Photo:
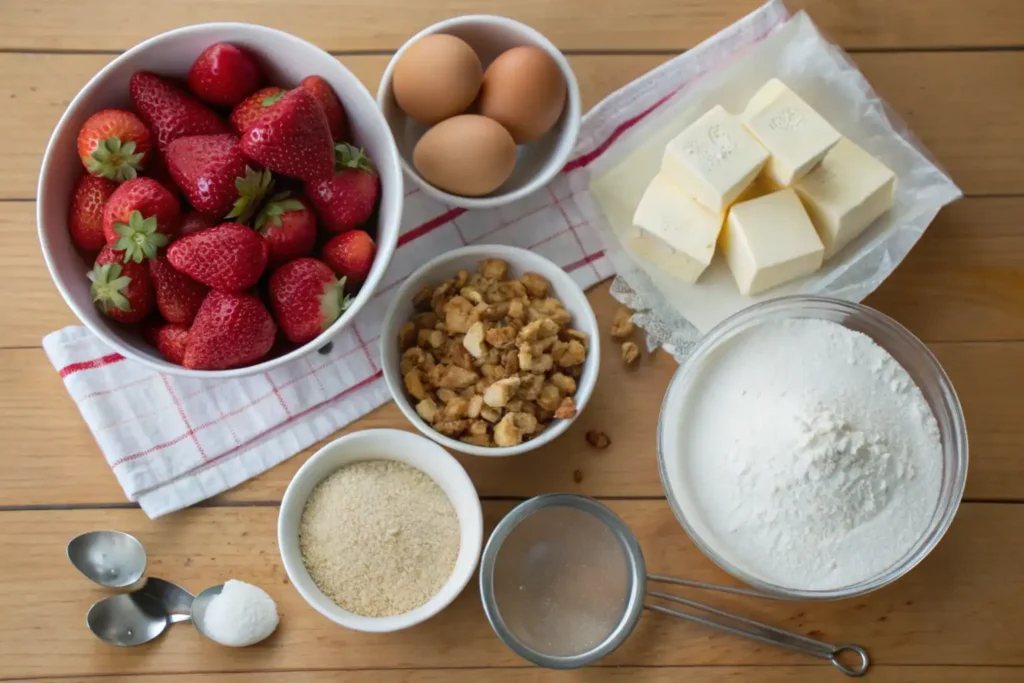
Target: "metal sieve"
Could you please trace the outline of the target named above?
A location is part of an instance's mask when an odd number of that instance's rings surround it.
[[[486,545],[481,559],[480,584],[483,606],[488,619],[499,638],[518,655],[538,665],[554,669],[578,668],[596,662],[622,644],[637,625],[643,608],[706,625],[768,644],[827,660],[848,676],[863,676],[870,663],[864,647],[851,644],[832,645],[674,595],[646,589],[649,581],[772,599],[755,591],[647,574],[641,548],[626,524],[610,509],[591,498],[568,494],[547,494],[527,500],[512,510],[496,527]],[[707,617],[644,602],[647,597],[679,604],[706,613]],[[839,661],[844,652],[857,656],[857,663],[851,666]]]

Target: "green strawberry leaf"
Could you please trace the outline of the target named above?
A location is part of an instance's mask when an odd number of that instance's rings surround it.
[[[351,304],[352,300],[344,292],[346,278],[342,278],[326,285],[323,293],[320,298],[321,322],[321,331],[325,330],[336,321]]]
[[[88,275],[88,279],[92,282],[91,289],[92,300],[103,313],[108,313],[112,308],[126,312],[131,312],[131,304],[123,292],[131,283],[131,277],[121,276],[122,268],[120,264],[112,264],[94,265],[93,269]]]
[[[245,225],[252,219],[264,197],[269,193],[273,185],[273,176],[270,170],[255,170],[246,165],[244,176],[236,178],[235,183],[239,196],[235,202],[232,209],[224,218],[230,219],[235,218],[239,224]]]
[[[133,179],[137,177],[138,171],[142,166],[145,153],[136,153],[136,141],[130,141],[123,143],[115,136],[99,141],[96,148],[85,161],[85,166],[91,174],[119,182]]]
[[[273,195],[254,220],[254,228],[264,234],[268,226],[278,227],[282,225],[281,216],[288,212],[302,210],[306,208],[301,202],[290,197],[290,191],[284,191]]]
[[[156,215],[143,218],[141,212],[134,209],[130,214],[128,223],[114,222],[114,230],[119,236],[112,246],[114,250],[124,251],[123,262],[133,261],[140,264],[145,258],[156,258],[158,248],[166,246],[169,242],[169,237],[157,231],[158,225]]]
[[[261,102],[261,107],[269,107],[276,103],[287,94],[287,90],[282,90],[282,91],[268,96],[264,98]]]
[[[375,171],[371,161],[362,148],[358,148],[347,143],[340,143],[335,146],[335,171],[345,168],[352,168],[374,173]]]

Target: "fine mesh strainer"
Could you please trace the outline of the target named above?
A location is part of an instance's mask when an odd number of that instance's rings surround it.
[[[623,521],[606,506],[590,498],[568,494],[548,494],[531,499],[514,508],[495,528],[482,554],[480,576],[481,597],[486,614],[498,637],[520,656],[540,666],[561,670],[590,665],[616,649],[631,633],[645,608],[730,632],[765,643],[828,660],[842,672],[853,677],[865,674],[870,661],[863,647],[851,644],[834,645],[796,634],[673,595],[647,589],[647,582],[658,582],[766,598],[772,597],[753,591],[647,574],[640,545]],[[647,596],[679,604],[707,613],[707,617],[644,602]],[[839,660],[845,654],[857,659],[852,666]]]

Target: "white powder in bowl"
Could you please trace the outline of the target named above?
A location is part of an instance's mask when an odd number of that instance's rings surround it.
[[[279,619],[275,602],[268,594],[259,587],[240,581],[231,579],[225,583],[221,592],[209,602],[203,620],[204,633],[222,645],[241,647],[252,645],[263,640],[271,635],[279,623]]]
[[[899,561],[925,534],[938,502],[943,467],[942,448],[936,419],[918,387],[892,356],[867,336],[826,320],[794,319],[759,324],[722,345],[697,374],[678,413],[675,462],[670,477],[684,494],[679,502],[700,536],[728,561],[753,576],[780,586],[808,590],[834,590],[876,577]]]

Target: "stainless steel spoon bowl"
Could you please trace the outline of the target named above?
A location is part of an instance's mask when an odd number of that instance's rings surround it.
[[[205,617],[206,611],[211,601],[223,591],[224,584],[220,584],[210,587],[200,592],[193,601],[191,607],[191,616],[193,624],[200,633],[207,638],[216,642],[208,633],[205,628]]]
[[[95,603],[87,614],[87,626],[99,638],[108,644],[125,647],[136,646],[153,640],[162,634],[170,622],[167,612],[159,601],[144,592],[126,593],[105,598]]]
[[[186,621],[192,618],[193,605],[195,598],[189,591],[169,581],[151,576],[139,592],[145,594],[159,602],[167,613],[170,624]]]
[[[67,555],[72,564],[84,575],[91,580],[105,587],[116,589],[127,589],[135,587],[143,578],[147,564],[146,552],[140,542],[129,534],[118,531],[93,531],[78,536],[71,540],[67,547]]]

